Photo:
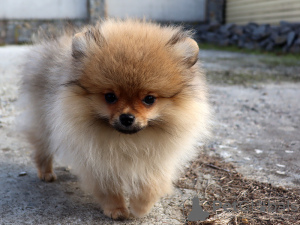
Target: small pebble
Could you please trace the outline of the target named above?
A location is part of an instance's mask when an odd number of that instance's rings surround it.
[[[290,154],[294,152],[294,151],[289,150],[285,150],[286,153]]]
[[[223,149],[224,148],[231,148],[229,146],[221,145],[219,145],[219,148]]]
[[[23,171],[19,173],[19,176],[26,176],[27,174],[27,172]]]
[[[263,151],[264,150],[256,149],[255,148],[255,152],[258,154],[261,154]]]
[[[283,175],[287,174],[283,171],[276,171],[277,174]]]

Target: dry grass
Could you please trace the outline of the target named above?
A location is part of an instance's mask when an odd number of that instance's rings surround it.
[[[217,157],[205,155],[204,152],[192,165],[186,173],[180,180],[177,185],[182,188],[194,189],[197,190],[200,204],[205,211],[209,212],[209,217],[204,221],[191,222],[186,220],[186,224],[191,225],[214,224],[228,224],[232,225],[249,224],[273,224],[300,224],[300,189],[289,189],[281,187],[276,187],[269,184],[247,179],[237,172],[231,163],[226,163]],[[221,208],[217,210],[213,210],[213,201],[219,201],[224,204],[237,202],[241,204],[243,211],[239,208],[225,210]],[[212,181],[211,184],[199,185],[199,174],[211,176]],[[184,204],[183,209],[183,214],[187,217],[192,209],[191,201],[187,200]],[[288,202],[298,209],[291,211],[291,207],[279,210],[278,203],[285,204]],[[274,207],[268,208],[268,202],[278,205],[276,211]],[[263,205],[258,206],[262,201],[265,202],[264,212],[261,212],[259,207],[263,207]]]

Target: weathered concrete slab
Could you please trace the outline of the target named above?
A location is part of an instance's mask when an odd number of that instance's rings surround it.
[[[211,85],[211,100],[215,113],[215,134],[210,145],[211,155],[220,155],[227,161],[234,163],[239,171],[247,177],[280,185],[299,186],[300,162],[300,106],[299,102],[300,90],[300,83],[284,83],[274,84],[261,83],[253,85],[233,85],[215,84]],[[0,197],[0,224],[120,224],[104,217],[93,197],[81,191],[76,177],[71,174],[67,168],[57,164],[55,168],[58,176],[58,181],[54,183],[45,183],[38,180],[34,166],[31,160],[31,147],[14,131],[14,120],[18,112],[14,106],[17,96],[17,86],[20,76],[18,72],[23,59],[24,52],[28,51],[28,46],[9,46],[0,48]],[[274,71],[251,56],[241,54],[225,53],[214,51],[201,51],[200,57],[203,61],[205,69],[210,73],[219,73],[223,71],[234,73],[241,71],[252,73],[264,71],[271,75]],[[185,221],[181,211],[184,202],[202,194],[189,189],[177,188],[174,195],[165,198],[160,202],[156,204],[150,215],[143,219],[126,221],[125,224],[181,224]],[[275,71],[293,72],[293,68],[281,68]],[[22,172],[27,172],[23,177]]]

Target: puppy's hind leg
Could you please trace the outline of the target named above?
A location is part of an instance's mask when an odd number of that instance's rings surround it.
[[[38,172],[38,177],[42,180],[47,182],[51,182],[56,180],[56,176],[53,170],[53,157],[51,153],[49,152],[47,144],[43,143],[45,142],[41,140],[34,142],[35,151],[34,152],[34,158]]]

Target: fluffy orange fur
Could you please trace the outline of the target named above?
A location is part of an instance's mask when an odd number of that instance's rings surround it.
[[[44,41],[32,47],[24,69],[21,90],[21,100],[27,108],[22,117],[23,127],[29,139],[35,147],[35,159],[39,176],[42,180],[51,181],[56,179],[52,166],[53,156],[70,165],[82,182],[84,188],[91,192],[98,198],[104,214],[115,219],[129,218],[130,212],[135,216],[140,217],[148,213],[156,201],[166,194],[171,193],[172,184],[185,164],[197,155],[196,142],[205,140],[209,134],[210,109],[208,104],[205,78],[197,61],[199,49],[189,32],[184,31],[179,27],[162,27],[155,24],[128,19],[124,21],[108,20],[93,26],[86,27],[74,35],[66,33],[56,40]],[[125,127],[120,120],[120,115],[131,115],[134,119],[131,125]],[[108,102],[105,96],[112,92],[117,99],[113,102]],[[152,96],[154,102],[150,104],[145,103],[145,96]],[[125,199],[129,197],[129,211]]]

